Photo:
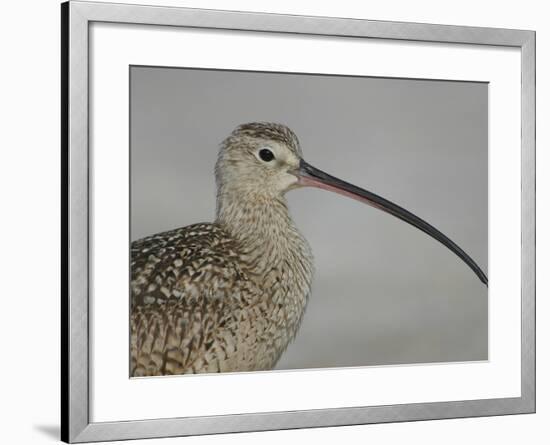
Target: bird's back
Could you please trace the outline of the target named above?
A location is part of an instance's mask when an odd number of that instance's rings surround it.
[[[258,355],[262,346],[261,317],[266,315],[262,308],[267,297],[242,265],[240,259],[238,242],[233,239],[217,224],[196,224],[190,226],[158,234],[133,242],[131,249],[131,376],[137,376],[261,369],[273,366],[278,357],[264,353],[264,362],[258,362]]]

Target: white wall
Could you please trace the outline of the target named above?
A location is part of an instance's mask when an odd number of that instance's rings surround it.
[[[0,397],[3,417],[0,432],[0,442],[8,444],[54,442],[58,433],[59,411],[59,94],[59,9],[57,0],[6,1],[3,6],[0,46],[3,63],[0,76],[1,144],[0,181],[1,201],[0,262],[1,290],[0,322],[1,360]],[[550,313],[550,282],[548,278],[550,231],[550,175],[544,173],[550,169],[549,139],[550,101],[550,19],[543,0],[506,1],[457,0],[444,2],[433,0],[336,1],[274,0],[260,2],[252,0],[178,0],[152,1],[148,4],[168,4],[185,6],[404,21],[533,29],[537,31],[538,195],[537,225],[538,229],[538,327],[537,331],[538,413],[533,415],[423,422],[218,436],[185,439],[185,444],[244,444],[293,442],[330,443],[405,443],[450,444],[479,443],[484,440],[499,444],[542,443],[547,438],[550,419],[548,339],[550,328],[546,321]],[[161,444],[180,443],[181,438],[138,443]]]

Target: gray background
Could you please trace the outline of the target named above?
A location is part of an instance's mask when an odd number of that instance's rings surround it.
[[[215,212],[215,189],[213,169],[219,144],[237,124],[252,121],[272,121],[287,124],[299,136],[306,160],[317,167],[396,202],[436,226],[472,256],[482,269],[487,272],[488,237],[487,139],[488,91],[485,83],[239,72],[149,67],[131,67],[131,239],[202,221],[213,221]],[[316,269],[312,295],[299,333],[278,364],[277,369],[484,360],[488,358],[488,316],[487,289],[460,259],[423,233],[386,214],[352,200],[325,191],[302,188],[287,195],[293,218],[314,249]]]

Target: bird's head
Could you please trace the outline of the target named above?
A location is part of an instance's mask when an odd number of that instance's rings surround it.
[[[298,169],[302,154],[298,138],[289,128],[281,124],[267,123],[249,123],[238,126],[222,144],[216,165],[216,180],[219,193],[236,194],[244,199],[249,196],[256,196],[268,198],[276,198],[281,196],[287,191],[297,185],[298,179],[294,172]]]
[[[298,138],[288,127],[278,124],[261,122],[244,124],[236,128],[222,144],[216,165],[216,179],[218,191],[218,206],[225,200],[230,202],[258,200],[269,204],[270,200],[279,199],[290,189],[308,186],[331,191],[357,200],[390,214],[428,234],[448,248],[466,263],[476,274],[485,285],[489,281],[481,269],[470,256],[444,234],[422,219],[405,209],[380,196],[330,175],[308,164],[303,158]]]

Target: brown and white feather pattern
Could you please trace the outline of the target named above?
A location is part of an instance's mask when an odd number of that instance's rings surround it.
[[[309,246],[293,226],[287,227],[288,232],[282,240],[276,230],[258,233],[255,237],[244,242],[230,235],[220,223],[208,224],[197,224],[148,237],[132,243],[131,278],[132,305],[131,316],[131,376],[142,376],[208,372],[265,370],[272,368],[296,333],[306,306],[312,278],[312,259]]]

